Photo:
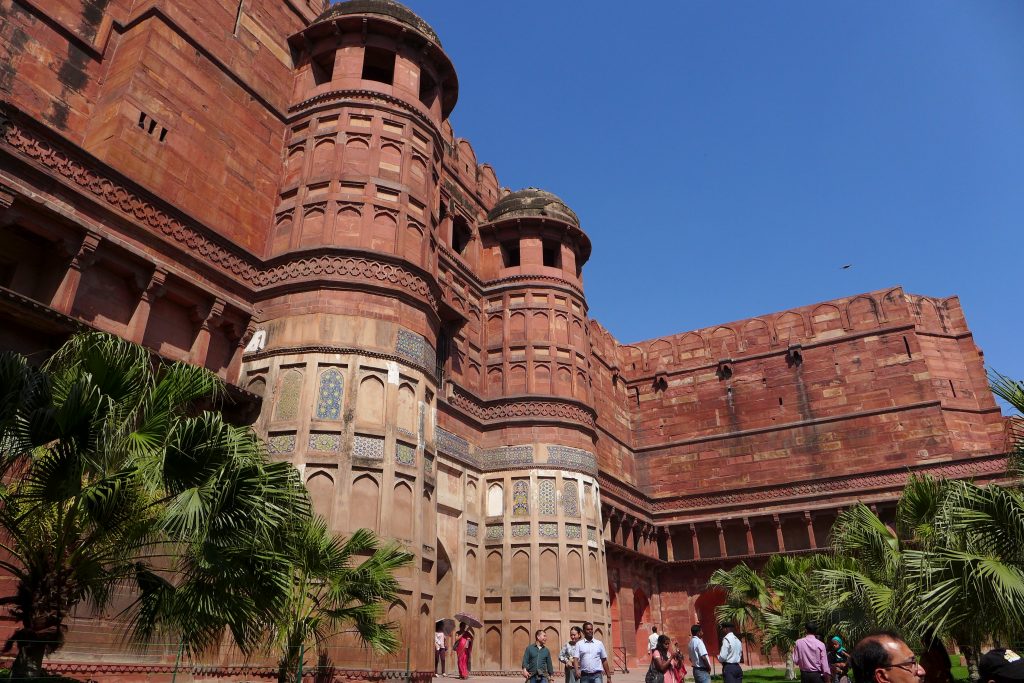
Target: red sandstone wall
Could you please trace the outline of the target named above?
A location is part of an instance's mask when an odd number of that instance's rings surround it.
[[[966,457],[999,451],[999,413],[985,385],[980,353],[974,345],[956,299],[942,301],[906,295],[900,289],[858,296],[643,343],[627,350],[639,484],[653,497],[753,487]],[[799,362],[786,350],[798,344]]]

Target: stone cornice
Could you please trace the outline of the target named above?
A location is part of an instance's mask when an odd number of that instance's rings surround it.
[[[325,354],[358,355],[388,361],[393,361],[399,364],[422,372],[430,381],[434,381],[433,368],[428,368],[401,356],[352,347],[341,347],[326,345],[297,345],[293,346],[268,348],[258,352],[245,354],[243,358],[244,362],[252,362],[280,356],[307,354]]]
[[[366,101],[379,100],[413,114],[435,137],[435,145],[439,148],[442,138],[434,122],[415,106],[406,101],[392,95],[368,89],[337,89],[318,94],[289,107],[289,123],[294,122],[300,118],[309,114],[321,107],[329,105],[335,106],[339,103],[349,99]]]
[[[572,422],[592,433],[596,426],[596,414],[593,409],[575,400],[551,397],[508,397],[487,401],[481,399],[455,383],[450,383],[451,390],[446,402],[451,406],[458,409],[482,425],[487,425],[498,422],[504,424],[517,421],[566,423]]]

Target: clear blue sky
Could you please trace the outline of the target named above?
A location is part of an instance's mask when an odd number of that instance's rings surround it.
[[[501,184],[514,189],[534,185],[556,192],[576,211],[595,248],[583,274],[591,313],[622,342],[642,340],[894,285],[932,296],[958,295],[989,366],[1024,380],[1021,311],[1022,223],[1024,219],[1024,1],[869,2],[668,0],[638,3],[597,0],[408,0],[407,4],[436,28],[459,73],[461,94],[452,119],[457,135],[471,140],[480,161],[493,164]]]

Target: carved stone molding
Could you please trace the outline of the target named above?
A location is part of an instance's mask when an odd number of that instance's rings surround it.
[[[518,398],[483,401],[456,384],[452,383],[448,403],[481,422],[488,423],[498,421],[535,418],[574,422],[592,430],[596,428],[596,414],[592,409],[571,400],[542,397],[535,399]]]
[[[914,468],[901,469],[888,472],[814,481],[789,485],[768,487],[760,490],[690,496],[654,501],[653,510],[658,512],[709,509],[740,506],[745,506],[817,496],[833,496],[837,494],[861,494],[872,491],[897,490],[904,485],[911,474],[926,474],[930,476],[954,479],[973,477],[997,476],[1006,471],[1007,459],[1002,456],[987,459],[977,458],[951,463],[944,463]]]

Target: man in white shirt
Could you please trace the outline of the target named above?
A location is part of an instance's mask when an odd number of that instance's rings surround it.
[[[711,666],[706,647],[703,641],[703,634],[702,627],[698,624],[691,626],[691,639],[688,646],[688,653],[694,677],[694,683],[711,683]]]
[[[602,675],[607,676],[607,683],[612,683],[612,672],[609,665],[605,648],[602,642],[594,638],[594,625],[590,622],[584,622],[583,628],[584,639],[577,643],[577,650],[580,672],[580,683],[602,683]]]
[[[648,639],[648,654],[650,655],[651,652],[657,648],[657,644],[659,636],[658,634],[658,630],[656,626],[652,626],[652,632]]]
[[[719,661],[723,664],[722,671],[724,683],[742,683],[742,669],[740,665],[742,658],[742,644],[734,632],[734,625],[730,623],[723,623],[721,627],[724,634],[721,650],[718,656]]]

